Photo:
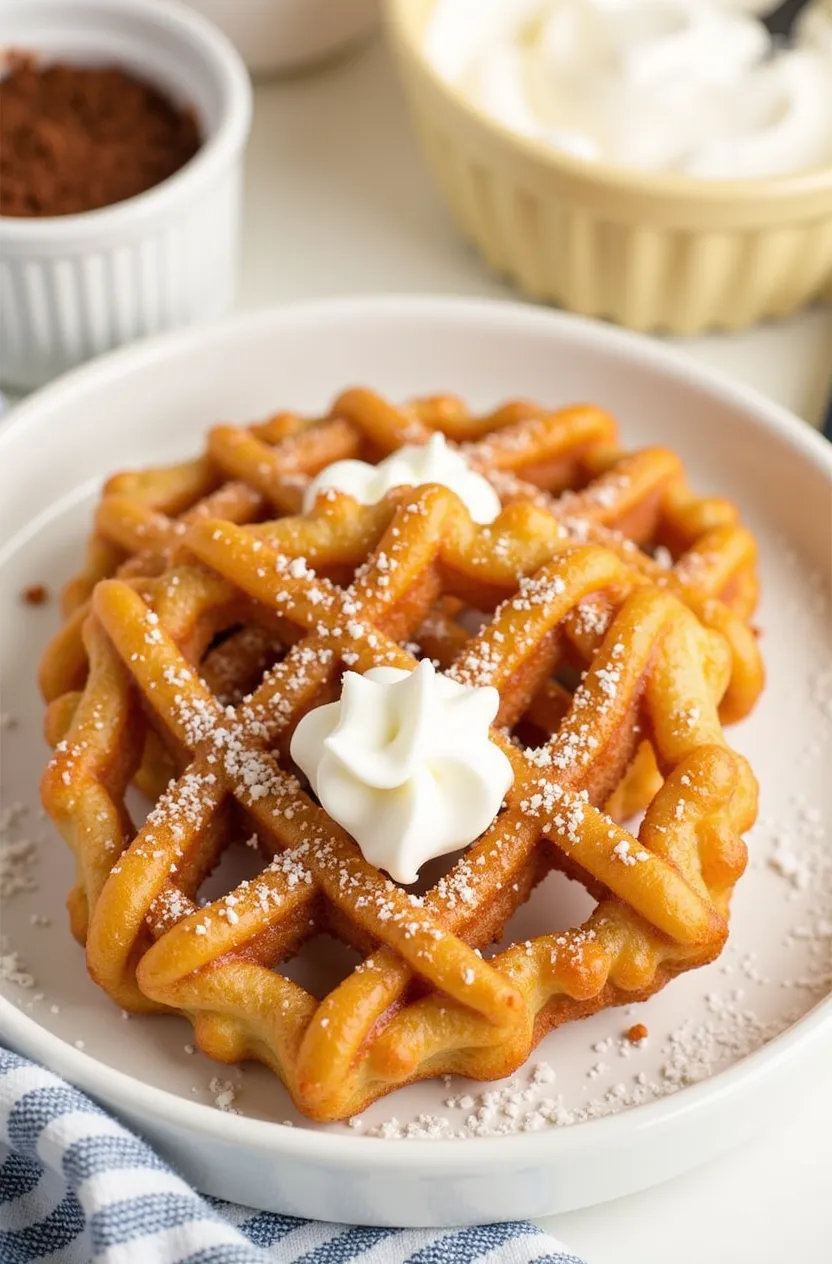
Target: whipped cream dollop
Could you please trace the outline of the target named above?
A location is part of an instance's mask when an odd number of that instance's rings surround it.
[[[672,171],[705,178],[776,176],[832,163],[832,28],[826,3],[818,0],[799,28],[800,47],[774,50],[766,29],[751,10],[772,7],[742,0],[438,0],[426,33],[426,52],[439,72],[483,111],[517,132],[584,159],[641,169]]]
[[[345,672],[340,700],[311,710],[298,724],[291,742],[291,756],[306,775],[324,810],[354,837],[367,861],[403,885],[415,882],[420,868],[429,859],[457,851],[475,840],[492,823],[513,780],[512,764],[488,734],[499,707],[499,694],[495,688],[466,686],[439,672],[425,659],[412,672],[383,666],[361,674]]]
[[[355,460],[338,461],[324,468],[311,482],[305,492],[303,506],[305,513],[311,509],[318,494],[328,488],[348,493],[362,504],[376,504],[393,488],[405,485],[418,486],[429,483],[441,484],[455,492],[465,505],[473,521],[483,524],[491,523],[499,514],[501,507],[500,499],[489,482],[470,468],[460,452],[448,444],[443,434],[437,432],[423,445],[406,445],[395,451],[377,465]]]

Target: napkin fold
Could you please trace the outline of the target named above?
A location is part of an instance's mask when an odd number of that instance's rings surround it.
[[[304,1264],[584,1264],[548,1235],[526,1221],[449,1230],[398,1230],[319,1223],[252,1209],[200,1196],[146,1143],[67,1082],[25,1058],[0,1047],[0,1261],[4,1264],[29,1264],[34,1261],[67,1264]]]

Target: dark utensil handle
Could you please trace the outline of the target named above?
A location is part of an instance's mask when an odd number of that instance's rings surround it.
[[[822,432],[826,438],[832,441],[832,395],[831,393],[827,403],[825,415],[822,417],[821,427]]]
[[[777,36],[784,36],[788,35],[794,22],[802,9],[806,7],[808,0],[788,0],[777,8],[763,20],[770,33]]]

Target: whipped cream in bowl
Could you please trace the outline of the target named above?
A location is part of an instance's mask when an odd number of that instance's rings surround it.
[[[362,504],[375,504],[394,488],[402,486],[418,486],[430,483],[443,485],[453,491],[465,505],[473,521],[482,524],[492,523],[499,513],[502,505],[492,485],[482,476],[470,468],[460,452],[448,444],[443,434],[436,431],[424,445],[404,445],[376,465],[357,460],[337,461],[324,468],[309,484],[304,494],[303,511],[309,513],[321,491],[335,490],[347,493]]]
[[[384,666],[363,673],[345,672],[340,700],[311,710],[298,724],[291,742],[291,757],[307,777],[325,812],[353,836],[367,861],[404,886],[416,882],[420,868],[430,859],[456,852],[474,841],[493,821],[514,778],[510,760],[490,738],[489,728],[500,706],[496,688],[466,686],[435,670],[430,660],[423,660],[411,672]]]
[[[583,160],[654,172],[671,172],[705,178],[753,178],[795,173],[832,164],[832,58],[828,44],[829,22],[817,4],[799,30],[800,47],[775,50],[761,21],[737,0],[437,0],[425,37],[425,52],[436,70],[481,111],[521,135]]]
[[[799,42],[804,46],[818,49],[832,59],[832,0],[816,0],[799,17],[797,26]]]

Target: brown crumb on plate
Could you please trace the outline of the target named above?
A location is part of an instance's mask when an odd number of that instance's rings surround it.
[[[21,600],[26,604],[32,606],[40,606],[49,600],[49,591],[43,584],[35,584],[25,588],[21,594]]]

